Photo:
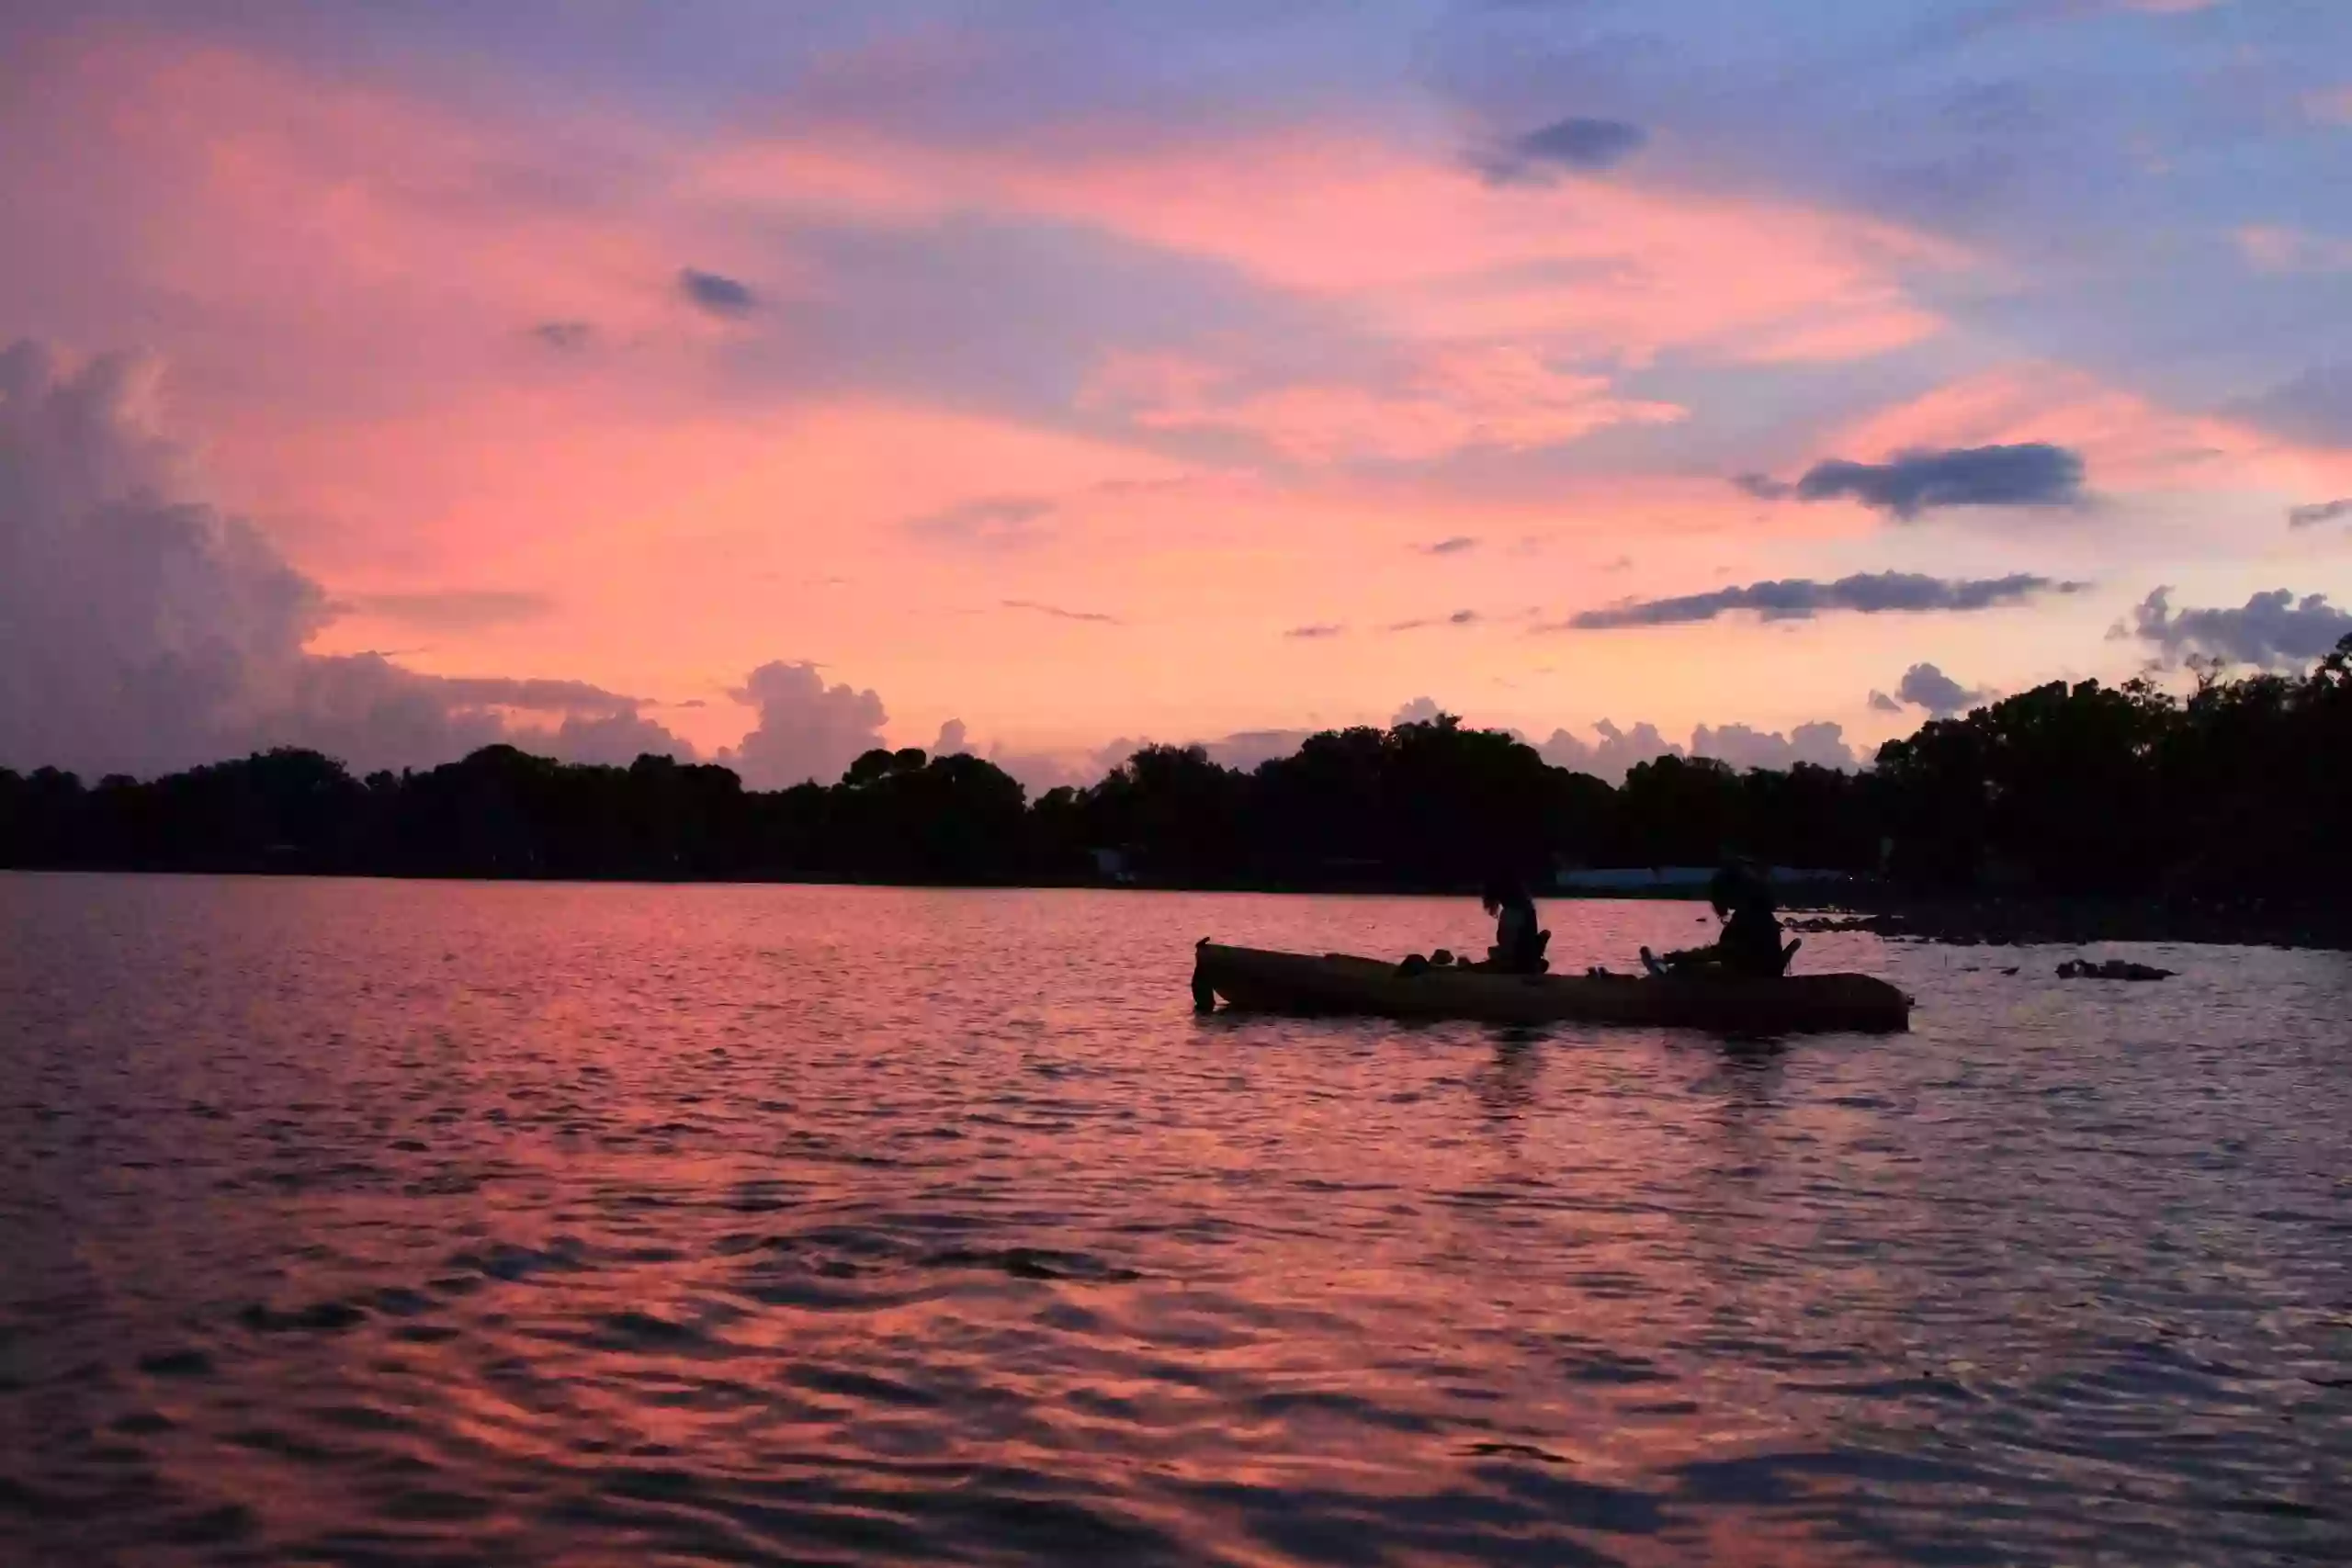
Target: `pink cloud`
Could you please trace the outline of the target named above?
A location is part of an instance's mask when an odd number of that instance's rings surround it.
[[[1147,428],[1234,430],[1254,435],[1295,459],[1324,462],[1361,457],[1421,460],[1472,447],[1521,449],[1567,442],[1611,424],[1669,423],[1686,414],[1675,404],[1616,398],[1606,377],[1559,371],[1523,348],[1498,346],[1435,348],[1385,377],[1341,382],[1296,382],[1247,390],[1213,365],[1187,356],[1137,356],[1110,361],[1083,394],[1089,406],[1115,409]]]
[[[2340,481],[2347,473],[2346,456],[2303,448],[2228,418],[2177,412],[2082,371],[2061,366],[2020,365],[1973,376],[1853,423],[1824,442],[1824,451],[1867,461],[1910,450],[2046,442],[2070,448],[2085,457],[2094,490],[2301,490]]]
[[[1360,300],[1373,321],[1408,338],[1529,336],[1587,352],[1636,359],[1675,346],[1740,358],[1771,358],[1783,340],[1803,358],[1883,352],[1940,331],[1940,320],[1905,294],[1904,278],[1972,265],[1965,251],[1885,222],[1775,201],[1735,199],[1620,184],[1495,188],[1469,175],[1449,153],[1313,131],[1287,131],[1106,155],[1072,134],[1067,146],[955,149],[890,142],[837,127],[795,127],[717,151],[698,166],[696,189],[753,207],[915,224],[980,208],[1085,223],[1171,252],[1216,258],[1280,289]],[[1868,322],[1838,341],[1837,322],[1849,316]]]
[[[2312,234],[2301,230],[2278,226],[2253,226],[2240,229],[2235,235],[2239,249],[2250,265],[2265,273],[2291,273],[2352,271],[2352,240]]]

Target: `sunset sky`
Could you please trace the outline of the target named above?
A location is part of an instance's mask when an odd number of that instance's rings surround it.
[[[1245,762],[1312,729],[1443,707],[1602,772],[1667,742],[1747,761],[1848,760],[1975,694],[2213,654],[2293,668],[2352,628],[2352,13],[2335,0],[1340,0],[435,2],[30,0],[0,17],[0,765],[151,772],[279,741],[321,745],[364,767],[437,762],[500,735],[587,760],[688,748],[767,784],[832,774],[864,745],[968,745],[1038,785],[1096,775],[1114,742],[1200,739]]]

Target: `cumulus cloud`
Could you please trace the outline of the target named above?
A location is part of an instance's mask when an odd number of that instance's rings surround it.
[[[1998,579],[1951,580],[1919,574],[1890,571],[1853,575],[1828,582],[1803,579],[1775,580],[1679,597],[1630,601],[1575,615],[1556,629],[1598,630],[1706,622],[1734,612],[1753,612],[1765,621],[1807,619],[1827,612],[1883,613],[1970,612],[2020,603],[2046,593],[2073,594],[2090,585],[2017,572]]]
[[[689,761],[696,755],[694,748],[657,722],[630,708],[604,715],[570,714],[559,728],[542,739],[526,733],[510,734],[507,739],[528,750],[571,762],[626,766],[643,754],[664,755]]]
[[[469,630],[530,620],[545,615],[553,608],[553,601],[544,594],[524,592],[476,590],[446,590],[356,595],[346,602],[350,609],[380,619],[435,631]]]
[[[2193,653],[2269,669],[2293,669],[2325,656],[2352,630],[2352,610],[2335,607],[2325,594],[2297,596],[2284,589],[2253,594],[2243,607],[2172,608],[2169,588],[2159,587],[2136,608],[2131,632],[2155,648],[2165,663]]]
[[[1634,765],[1666,756],[1686,756],[1686,748],[1667,740],[1652,723],[1641,722],[1625,730],[1605,718],[1589,727],[1600,739],[1596,741],[1587,740],[1563,728],[1556,728],[1548,739],[1535,743],[1539,754],[1550,764],[1618,784]]]
[[[1411,724],[1434,722],[1445,711],[1431,698],[1425,695],[1416,697],[1403,705],[1391,718],[1391,728]]]
[[[47,763],[129,772],[200,759],[254,716],[264,685],[299,662],[303,646],[331,615],[324,593],[247,524],[187,500],[179,457],[159,433],[154,420],[155,367],[133,357],[104,356],[73,367],[42,345],[21,341],[0,354],[0,764]]]
[[[944,722],[931,749],[931,754],[934,756],[953,756],[968,754],[971,749],[967,741],[967,729],[962,719],[952,718]]]
[[[1491,186],[1548,185],[1568,173],[1598,173],[1621,164],[1645,145],[1647,134],[1641,127],[1623,120],[1570,116],[1474,152],[1470,165]]]
[[[1024,547],[1041,541],[1045,532],[1035,525],[1054,513],[1055,502],[1041,497],[1005,496],[976,499],[910,518],[901,523],[902,529],[913,537],[966,546],[1001,548]]]
[[[2313,526],[2340,519],[2352,519],[2352,498],[2343,498],[2324,502],[2295,506],[2290,510],[2288,520],[2290,527],[2301,528]]]
[[[688,301],[706,312],[721,318],[735,319],[749,315],[757,306],[756,297],[747,286],[725,276],[686,267],[678,274],[678,288]]]
[[[737,747],[720,750],[717,760],[734,768],[749,788],[763,790],[783,788],[807,782],[833,783],[862,752],[886,745],[881,731],[888,717],[877,694],[842,683],[827,685],[815,663],[773,660],[752,671],[729,696],[756,710],[756,724]]]
[[[157,367],[134,356],[107,355],[76,362],[29,341],[0,352],[0,765],[150,774],[277,744],[316,747],[360,769],[438,762],[499,739],[609,748],[639,701],[579,682],[436,677],[410,671],[379,655],[316,656],[306,645],[336,614],[329,596],[249,524],[195,500],[195,479],[156,419]],[[520,709],[560,719],[557,729],[513,729],[506,715]],[[689,750],[649,719],[631,733],[651,745]]]
[[[1884,463],[1871,464],[1832,458],[1815,464],[1791,490],[1752,474],[1734,481],[1752,494],[1769,498],[1792,493],[1804,502],[1846,498],[1908,521],[1929,510],[1972,506],[2065,506],[2082,502],[2085,465],[2078,453],[2045,442],[1937,450],[1909,450]]]
[[[1213,762],[1242,771],[1251,771],[1265,761],[1294,755],[1314,732],[1306,729],[1265,729],[1236,732],[1216,740],[1199,743]]]
[[[1714,759],[1742,770],[1755,768],[1786,770],[1800,762],[1850,771],[1857,765],[1854,752],[1843,739],[1841,725],[1825,721],[1798,725],[1785,736],[1778,731],[1759,731],[1739,723],[1713,728],[1702,724],[1695,728],[1690,754]]]
[[[1895,694],[1900,702],[1923,708],[1935,716],[1943,717],[1978,705],[1991,696],[1989,690],[1969,688],[1947,675],[1932,663],[1919,662],[1905,671]]]

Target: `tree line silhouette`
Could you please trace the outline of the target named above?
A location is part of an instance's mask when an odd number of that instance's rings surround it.
[[[146,781],[0,770],[0,864],[11,867],[548,878],[835,880],[961,885],[1092,882],[1106,874],[1095,851],[1114,851],[1123,875],[1149,886],[1427,890],[1464,888],[1502,869],[1543,882],[1555,866],[1704,865],[1735,852],[1771,863],[1884,875],[1904,887],[1952,889],[2002,881],[2063,894],[2296,897],[2339,886],[2352,864],[2352,637],[2308,674],[2226,676],[2209,668],[2184,698],[2146,683],[2051,682],[1883,745],[1871,771],[1737,771],[1716,761],[1668,756],[1634,766],[1620,786],[1550,765],[1517,737],[1439,720],[1325,732],[1248,773],[1219,766],[1196,748],[1147,746],[1089,788],[1055,788],[1031,803],[1016,780],[978,756],[874,750],[833,783],[752,793],[727,768],[646,755],[628,767],[560,764],[501,744],[437,768],[357,777],[319,752],[284,749]]]

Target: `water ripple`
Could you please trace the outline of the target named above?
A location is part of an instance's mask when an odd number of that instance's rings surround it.
[[[1183,980],[1193,936],[1364,952],[1470,945],[1476,908],[1414,900],[0,877],[0,1562],[29,1564],[1089,1563],[2341,1562],[2352,1441],[2352,1079],[2343,1069],[2352,967],[2338,954],[2117,948],[2183,974],[2129,992],[2007,976],[1947,950],[1821,932],[1806,961],[1885,971],[1923,1000],[1912,1036],[1733,1044],[1661,1033],[1194,1019]],[[1692,913],[1671,905],[1557,905],[1546,916],[1570,967],[1684,940]]]

